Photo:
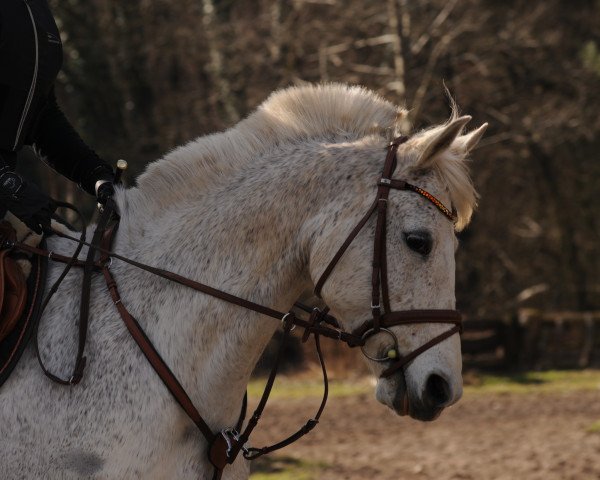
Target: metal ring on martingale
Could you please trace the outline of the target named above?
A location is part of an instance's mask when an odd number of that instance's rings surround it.
[[[378,362],[383,362],[395,359],[398,355],[398,340],[395,334],[390,330],[386,328],[380,328],[376,332],[375,329],[371,328],[364,333],[361,337],[362,340],[365,340],[373,335],[380,333],[385,333],[392,337],[394,343],[393,347],[387,350],[388,354],[384,357],[373,357],[367,354],[365,350],[365,345],[360,346],[361,351],[364,356],[369,359]],[[390,356],[389,353],[391,350],[395,351],[395,356]]]
[[[287,317],[291,315],[293,313],[289,312],[283,316],[281,320],[282,326],[286,327],[285,326],[285,324]],[[293,323],[291,329],[290,327],[290,332],[294,330],[296,327],[295,323],[294,325]]]

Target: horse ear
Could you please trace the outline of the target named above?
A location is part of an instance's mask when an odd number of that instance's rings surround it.
[[[434,161],[437,157],[448,149],[456,139],[466,124],[471,120],[472,116],[462,116],[454,120],[453,120],[441,130],[431,135],[431,138],[427,140],[426,146],[421,154],[417,163],[418,167],[426,167]]]
[[[460,148],[464,150],[465,154],[469,154],[477,145],[488,127],[488,123],[484,123],[480,127],[465,135],[460,136],[456,141],[459,142]]]

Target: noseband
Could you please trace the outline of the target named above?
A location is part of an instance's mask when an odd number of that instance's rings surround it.
[[[451,221],[456,221],[456,213],[451,211],[427,191],[403,181],[391,178],[396,166],[396,154],[399,146],[407,141],[409,137],[401,136],[389,144],[382,177],[379,181],[376,200],[346,239],[323,272],[315,287],[315,294],[320,298],[322,288],[342,256],[373,214],[377,212],[372,275],[372,319],[350,333],[342,330],[337,320],[326,310],[312,309],[300,304],[295,305],[311,314],[308,320],[297,317],[292,311],[284,313],[236,296],[169,271],[150,266],[125,257],[110,250],[113,238],[118,226],[118,216],[112,214],[115,208],[111,198],[100,218],[92,243],[85,242],[85,227],[79,240],[59,231],[53,231],[57,235],[79,243],[72,258],[19,243],[2,244],[0,248],[14,249],[49,258],[56,262],[66,263],[66,267],[44,300],[44,309],[71,267],[84,267],[84,278],[90,278],[92,272],[102,272],[114,304],[127,328],[147,359],[169,391],[205,437],[209,445],[208,458],[215,468],[213,479],[219,480],[226,465],[233,463],[240,452],[250,460],[287,446],[312,430],[317,424],[326,404],[328,393],[327,375],[318,337],[325,336],[345,343],[352,347],[361,347],[365,355],[372,360],[392,363],[380,376],[387,377],[402,368],[417,356],[461,330],[461,314],[454,310],[423,310],[391,311],[387,275],[386,234],[387,200],[391,189],[413,191],[428,200]],[[236,427],[224,429],[217,433],[205,422],[184,389],[136,320],[129,312],[121,299],[115,279],[110,269],[113,258],[171,281],[219,299],[281,321],[283,326],[283,339],[259,404],[242,431],[247,406],[245,397]],[[303,343],[313,334],[324,380],[324,395],[316,415],[291,436],[271,446],[260,448],[250,448],[246,445],[264,410],[276,376],[285,341],[296,326],[304,328]],[[446,323],[453,327],[400,358],[397,338],[390,328],[394,326],[425,323]],[[46,370],[38,351],[38,359],[45,374],[53,381],[67,385],[77,384],[82,377],[85,364],[84,350],[86,341],[89,305],[89,291],[82,290],[79,327],[79,345],[74,373],[70,379],[62,379]],[[364,349],[367,339],[377,334],[388,334],[393,340],[394,346],[382,358],[370,356]],[[90,247],[86,261],[77,259],[83,245]],[[95,259],[96,252],[100,253],[99,259]]]
[[[387,333],[394,340],[394,347],[383,357],[373,357],[362,351],[369,359],[381,362],[393,361],[380,377],[388,377],[403,367],[417,356],[456,333],[461,333],[461,314],[455,310],[420,310],[392,311],[389,298],[389,287],[387,271],[386,234],[388,200],[390,189],[413,191],[432,203],[444,216],[454,223],[457,219],[456,212],[449,209],[437,198],[423,189],[405,181],[391,178],[396,168],[398,147],[408,141],[408,136],[400,136],[389,144],[381,179],[377,182],[378,188],[376,200],[348,236],[318,279],[314,291],[315,295],[320,298],[323,286],[347,249],[375,212],[377,216],[374,242],[371,283],[372,285],[371,318],[351,334],[362,339],[362,346],[368,338],[381,332]],[[397,336],[388,328],[395,326],[415,324],[434,323],[453,324],[452,328],[434,338],[406,355],[399,357]]]

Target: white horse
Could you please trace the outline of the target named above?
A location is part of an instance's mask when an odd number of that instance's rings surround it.
[[[118,190],[116,199],[122,217],[113,250],[139,261],[173,271],[236,295],[284,311],[317,279],[347,235],[372,202],[389,140],[394,137],[405,112],[365,89],[340,85],[294,87],[274,93],[257,111],[228,131],[195,140],[149,166],[136,187]],[[88,362],[82,383],[68,388],[52,383],[42,374],[30,345],[8,382],[0,389],[0,479],[76,478],[121,479],[210,478],[213,470],[206,458],[204,438],[170,395],[124,327],[100,277],[93,279],[90,324],[86,353]],[[169,282],[116,260],[111,269],[120,287],[124,304],[136,316],[213,430],[235,425],[253,367],[280,322]],[[391,309],[454,309],[455,250],[457,245],[452,224],[421,196],[405,191],[390,192],[387,243]],[[480,138],[486,125],[468,134],[461,134],[468,117],[454,117],[448,123],[415,134],[399,148],[396,175],[427,190],[458,211],[457,230],[467,226],[477,198],[464,159]],[[412,417],[431,420],[441,409],[456,402],[462,394],[460,340],[455,334],[414,359],[403,371],[377,381],[376,399],[401,414],[405,398]],[[322,297],[349,332],[370,317],[370,277],[375,219],[371,219],[339,262],[322,290]],[[39,331],[41,353],[52,371],[69,376],[77,348],[76,322],[82,273],[72,270],[46,311]],[[393,327],[402,353],[410,351],[447,329],[447,325],[423,324]],[[412,232],[426,233],[431,240],[430,254],[412,251],[405,238]],[[224,479],[247,479],[249,463],[240,457],[224,471]],[[69,241],[51,236],[47,244],[54,252],[68,254],[75,248]],[[432,374],[443,379],[442,397],[427,386]],[[63,266],[51,264],[48,282],[54,282]],[[377,377],[386,365],[367,361]]]

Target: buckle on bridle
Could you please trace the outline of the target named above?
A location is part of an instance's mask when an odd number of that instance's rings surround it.
[[[281,319],[282,326],[285,328],[287,320],[289,316],[293,316],[293,312],[289,312],[285,314]],[[296,324],[292,323],[292,327],[290,328],[290,332],[294,330],[296,328]]]

